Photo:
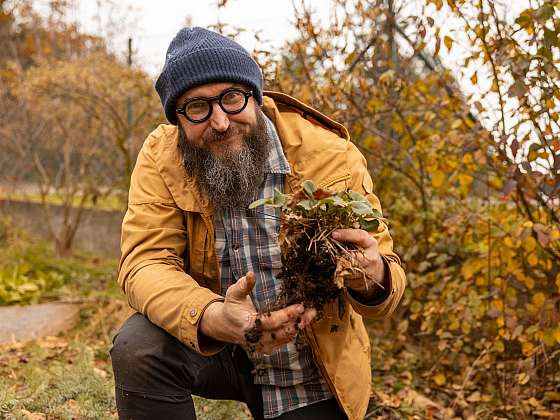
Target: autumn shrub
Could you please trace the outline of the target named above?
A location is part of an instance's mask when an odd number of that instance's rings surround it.
[[[560,21],[558,5],[540,0],[508,21],[499,17],[494,1],[464,2],[430,0],[421,3],[413,16],[402,7],[337,1],[330,3],[337,12],[322,27],[311,9],[302,2],[296,8],[297,39],[288,43],[269,80],[274,87],[307,101],[348,126],[352,139],[368,160],[374,182],[399,253],[407,270],[408,286],[402,306],[387,333],[397,358],[400,352],[417,352],[415,384],[437,389],[456,411],[481,401],[490,405],[485,415],[501,412],[520,419],[558,403],[560,340],[560,233],[559,210],[560,167],[558,66]],[[461,41],[469,46],[455,74],[445,69],[437,56],[441,49],[453,50]],[[480,94],[463,94],[459,89],[456,75],[463,73]],[[446,9],[448,19],[459,25],[455,33],[446,32],[442,26]]]

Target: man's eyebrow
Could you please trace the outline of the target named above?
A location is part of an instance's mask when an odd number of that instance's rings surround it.
[[[217,95],[213,95],[213,96],[217,96],[223,92],[224,91],[231,88],[238,88],[243,89],[247,87],[242,84],[238,83],[231,84],[233,85],[227,87],[220,91]],[[181,100],[180,103],[184,104],[187,101],[194,98],[206,98],[211,96],[198,95],[194,94],[196,95],[189,96]]]

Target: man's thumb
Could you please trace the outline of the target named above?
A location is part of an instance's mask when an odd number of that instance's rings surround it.
[[[242,277],[236,282],[234,287],[232,291],[233,291],[236,298],[242,298],[250,294],[255,284],[255,276],[253,272],[247,272],[246,276]]]

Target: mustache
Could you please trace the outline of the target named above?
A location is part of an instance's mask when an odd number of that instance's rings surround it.
[[[241,128],[237,126],[231,123],[227,130],[223,132],[219,132],[210,127],[207,131],[203,136],[204,143],[209,143],[218,142],[222,141],[236,135],[240,135],[244,134],[241,129]]]

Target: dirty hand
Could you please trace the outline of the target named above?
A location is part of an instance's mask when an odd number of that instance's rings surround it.
[[[255,325],[255,319],[259,318],[263,335],[255,345],[255,349],[260,352],[269,353],[281,346],[293,340],[297,334],[298,328],[302,329],[310,323],[317,313],[314,309],[306,309],[300,304],[294,304],[280,310],[258,316],[250,296],[256,280],[254,273],[248,272],[246,276],[242,277],[226,291],[225,302],[215,302],[208,306],[202,317],[200,327],[203,334],[221,341],[246,345],[245,332]]]
[[[359,247],[362,250],[353,252],[354,260],[358,267],[364,271],[356,270],[352,275],[344,276],[345,285],[349,288],[354,290],[367,299],[373,299],[380,294],[384,293],[388,285],[384,283],[385,275],[385,267],[381,256],[378,249],[378,241],[363,229],[338,229],[332,232],[332,237],[338,241],[352,243]]]

